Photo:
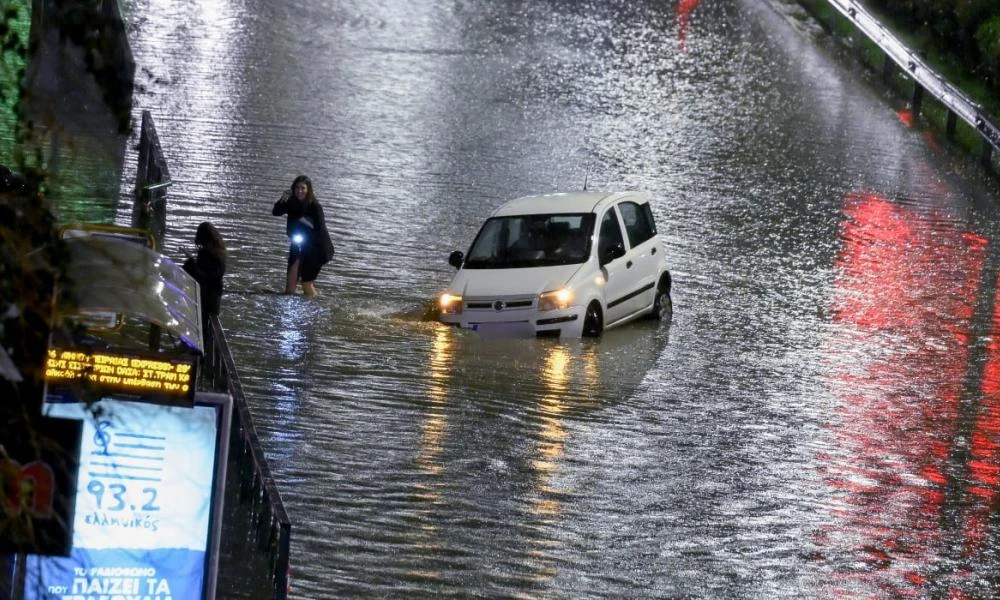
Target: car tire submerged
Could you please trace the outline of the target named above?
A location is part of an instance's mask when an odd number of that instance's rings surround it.
[[[672,318],[672,300],[670,294],[670,289],[669,280],[665,276],[659,283],[650,315],[651,318],[663,323],[669,323]]]
[[[603,318],[600,306],[596,301],[589,304],[585,313],[583,324],[582,333],[582,337],[596,338],[601,336],[603,329]]]

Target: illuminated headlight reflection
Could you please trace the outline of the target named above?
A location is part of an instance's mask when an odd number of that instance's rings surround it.
[[[539,295],[538,308],[541,311],[560,309],[566,308],[570,306],[573,300],[573,293],[571,289],[564,288],[554,291],[544,292]]]
[[[462,311],[462,296],[454,295],[446,292],[441,295],[439,299],[440,308],[442,313],[453,314],[460,314]]]

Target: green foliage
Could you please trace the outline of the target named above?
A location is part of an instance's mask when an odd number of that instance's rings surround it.
[[[982,58],[986,76],[994,89],[1000,88],[1000,14],[983,23],[976,31],[975,36]]]
[[[0,161],[23,176],[25,184],[21,192],[0,197],[0,344],[13,361],[23,380],[19,382],[0,377],[0,433],[18,423],[24,424],[39,413],[44,385],[44,368],[50,332],[69,327],[55,318],[54,306],[68,306],[67,298],[55,299],[56,290],[71,290],[70,282],[65,281],[67,258],[64,245],[57,235],[57,224],[47,192],[43,155],[44,145],[39,132],[48,124],[32,122],[27,116],[27,107],[32,98],[25,76],[32,52],[28,0],[20,4],[6,2],[0,16],[0,120],[8,119],[13,138],[9,157]],[[52,0],[47,6],[46,23],[58,30],[60,40],[82,51],[89,72],[100,87],[105,101],[118,115],[121,130],[127,130],[132,87],[122,76],[121,59],[108,43],[110,22],[105,17],[102,1]]]
[[[53,283],[57,274],[53,267],[59,263],[51,254],[55,247],[45,242],[53,237],[54,217],[41,191],[45,176],[38,168],[30,165],[39,163],[27,159],[33,127],[24,121],[25,71],[28,49],[25,7],[8,6],[4,11],[0,25],[0,105],[14,135],[13,164],[8,163],[7,167],[24,175],[25,187],[20,193],[0,199],[0,275],[0,341],[24,380],[18,385],[0,378],[0,395],[9,403],[1,406],[7,422],[29,417],[41,399],[42,379],[41,367],[51,326]]]
[[[20,7],[10,4],[5,7],[0,22],[0,131],[13,131],[18,120],[16,112],[21,107],[19,102],[25,74],[26,60],[28,49],[28,33],[30,25],[30,16],[26,7]]]
[[[996,0],[869,0],[866,4],[873,10],[886,17],[898,28],[901,36],[917,40],[926,39],[925,51],[943,55],[941,62],[961,65],[970,77],[979,77],[988,81],[989,95],[1000,96],[1000,80],[995,62],[995,45],[1000,39],[996,27],[989,24],[1000,18],[1000,3]]]

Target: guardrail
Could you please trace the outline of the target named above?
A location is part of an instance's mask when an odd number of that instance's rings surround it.
[[[929,67],[911,50],[902,43],[862,6],[853,0],[826,0],[832,6],[848,19],[885,54],[886,61],[883,67],[883,76],[888,77],[894,64],[899,66],[915,83],[911,101],[912,111],[915,117],[921,110],[923,94],[925,90],[944,106],[948,112],[946,130],[948,137],[953,138],[955,131],[956,117],[960,118],[979,133],[983,141],[981,149],[981,160],[984,166],[991,167],[993,150],[1000,147],[1000,129],[983,110],[982,106],[972,100]]]
[[[143,110],[142,115],[132,217],[131,226],[151,230],[158,247],[162,247],[166,229],[166,211],[164,207],[166,188],[172,184],[164,154],[149,110]]]
[[[229,392],[234,401],[234,415],[231,434],[221,541],[218,589],[220,598],[286,599],[289,588],[291,525],[264,455],[225,335],[217,316],[211,316],[209,322],[199,387]]]
[[[286,600],[288,594],[290,565],[290,522],[271,474],[253,423],[252,416],[225,333],[217,316],[208,319],[208,330],[203,332],[205,353],[199,372],[199,389],[230,393],[234,406],[225,488],[218,581],[216,587],[219,598],[234,599]],[[170,183],[166,162],[149,110],[143,113],[132,222],[134,227],[151,230],[159,248],[162,244],[166,226],[165,192]]]

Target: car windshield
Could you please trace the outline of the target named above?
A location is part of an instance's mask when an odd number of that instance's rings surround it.
[[[495,217],[487,220],[478,234],[466,258],[464,267],[472,269],[524,268],[583,263],[589,257],[591,240],[595,219],[592,213],[578,214],[560,214]]]

